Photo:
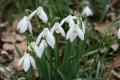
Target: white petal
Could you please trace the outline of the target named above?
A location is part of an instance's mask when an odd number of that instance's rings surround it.
[[[41,54],[40,56],[42,56],[44,52],[45,46],[47,46],[47,43],[46,45],[45,40],[42,40],[39,46]]]
[[[28,17],[29,20],[33,18],[32,17],[36,14],[37,10],[36,10],[32,12]]]
[[[73,41],[77,36],[76,32],[75,34],[74,32],[72,35],[71,33],[70,42],[74,42]]]
[[[35,61],[31,55],[29,55],[30,62],[33,68],[36,69],[36,66]]]
[[[43,22],[47,22],[48,20],[47,14],[45,13],[42,7],[38,7],[37,10],[37,14],[39,17]]]
[[[69,26],[70,28],[75,26],[75,24],[73,20],[69,20]]]
[[[72,28],[72,34],[70,36],[70,42],[74,42],[73,41],[77,36],[77,27],[75,26],[73,27]]]
[[[41,56],[42,54],[40,49],[35,42],[31,42],[31,46],[34,50],[37,56],[41,58]]]
[[[118,34],[118,39],[120,39],[120,28],[119,28],[118,32],[117,36]]]
[[[21,57],[18,62],[18,66],[22,65],[23,61],[24,61],[25,55]]]
[[[38,36],[36,40],[36,41],[37,46],[39,44],[41,39],[43,35],[43,30]]]
[[[47,32],[47,36],[46,39],[48,44],[53,48],[54,48],[55,42],[55,40],[53,34],[47,29],[49,28],[46,28]]]
[[[17,31],[18,29],[20,33],[24,33],[27,29],[28,25],[28,17],[26,16],[24,16],[19,22],[17,26]]]
[[[70,38],[73,33],[74,27],[71,27],[68,32],[67,31],[66,38],[67,40],[70,39]]]
[[[82,30],[78,27],[77,26],[78,30],[77,28],[78,32],[78,37],[82,40],[84,40],[84,34]]]
[[[55,22],[54,26],[52,27],[51,32],[53,34],[55,30],[56,33],[60,33],[64,38],[65,36],[65,32],[59,23],[60,22]]]
[[[61,27],[59,23],[60,22],[55,22],[54,26],[53,27],[55,28],[55,32],[58,33],[60,33],[59,27]]]
[[[30,62],[28,54],[26,52],[26,55],[24,59],[23,66],[25,72],[27,72],[30,67]]]
[[[59,29],[62,36],[65,37],[65,31],[64,30],[60,25]]]
[[[77,18],[76,16],[68,15],[67,17],[63,19],[60,23],[61,27],[64,23],[65,22],[66,22],[70,24],[71,22],[72,21]]]

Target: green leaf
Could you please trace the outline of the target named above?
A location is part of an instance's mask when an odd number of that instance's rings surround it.
[[[96,78],[99,78],[100,74],[101,64],[99,60],[97,67],[96,74]]]
[[[13,44],[14,46],[16,51],[20,57],[22,57],[21,53],[16,44],[14,42]]]
[[[4,69],[7,73],[7,74],[11,76],[12,80],[17,80],[17,77],[12,74],[11,72],[6,69],[4,65],[0,64],[0,66],[4,68]]]

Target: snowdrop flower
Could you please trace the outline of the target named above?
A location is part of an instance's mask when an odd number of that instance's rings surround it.
[[[17,29],[20,33],[24,33],[28,28],[29,30],[32,34],[32,26],[29,20],[28,16],[25,16],[18,22]]]
[[[36,43],[37,42],[31,42],[31,44],[30,44],[32,48],[35,52],[38,57],[41,58],[41,57],[43,53],[43,52],[38,46]]]
[[[46,23],[48,20],[47,14],[45,12],[42,7],[38,7],[37,10],[36,14],[37,14],[42,21]]]
[[[64,23],[65,22],[69,23],[69,27],[75,26],[74,23],[75,25],[74,20],[74,19],[78,19],[76,18],[78,17],[70,15],[68,16],[61,21],[60,23],[61,27]]]
[[[120,27],[117,34],[118,35],[118,39],[120,39]]]
[[[36,66],[35,61],[29,53],[25,53],[23,57],[20,58],[22,59],[19,59],[18,65],[20,66],[21,64],[25,72],[27,72],[30,67],[31,64],[32,66],[35,70]]]
[[[38,46],[40,42],[40,41],[45,40],[45,42],[43,42],[47,44],[52,48],[54,48],[55,42],[54,36],[53,35],[49,30],[48,28],[44,28],[42,32],[41,32],[37,38],[36,43]],[[45,44],[44,43],[44,45],[45,45]]]
[[[42,54],[43,56],[44,50],[48,45],[52,48],[54,48],[55,42],[55,40],[52,33],[50,32],[48,28],[44,28],[42,32],[41,32],[37,38],[36,42],[31,42],[31,46],[35,52],[38,57],[41,58]]]
[[[33,11],[29,16],[25,16],[19,21],[17,27],[17,31],[18,29],[20,33],[24,33],[28,28],[29,30],[32,34],[32,26],[30,20],[31,18],[32,20],[32,17],[36,14],[37,10]]]
[[[60,22],[56,22],[53,26],[51,30],[52,34],[53,34],[55,30],[56,33],[60,33],[64,38],[65,36],[65,31],[64,30],[59,23]]]
[[[73,43],[73,41],[77,36],[82,40],[84,40],[84,35],[83,31],[79,28],[78,24],[75,24],[75,26],[71,27],[67,33],[66,36],[67,41],[69,38],[71,43],[72,41]]]
[[[43,39],[40,44],[39,47],[35,42],[31,42],[31,46],[35,52],[38,57],[41,58],[42,54],[43,55],[45,47],[47,47],[47,44],[44,39]]]
[[[93,14],[92,10],[87,6],[83,9],[82,14],[83,14],[87,16],[92,16]]]

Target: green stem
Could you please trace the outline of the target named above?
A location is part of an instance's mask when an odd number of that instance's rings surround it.
[[[103,46],[104,38],[105,40],[106,35],[112,26],[116,21],[120,19],[120,15],[119,17],[117,17],[114,21],[109,24],[107,28],[103,37],[100,44],[99,49]]]
[[[52,55],[50,55],[50,61],[51,59],[50,66],[51,64],[50,75],[51,79],[49,80],[52,80]]]
[[[56,66],[57,68],[60,63],[60,58],[59,54],[58,45],[57,35],[55,33],[55,42],[56,40],[55,47],[55,60]]]

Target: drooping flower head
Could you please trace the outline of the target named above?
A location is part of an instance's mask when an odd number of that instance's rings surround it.
[[[83,14],[87,16],[92,16],[93,15],[93,11],[87,6],[83,9],[82,14]]]
[[[29,53],[25,53],[24,56],[19,59],[18,66],[22,65],[23,68],[26,73],[29,69],[31,64],[33,68],[36,69],[36,66],[35,61]]]
[[[78,19],[76,18],[78,17],[70,15],[68,16],[61,21],[60,23],[61,27],[65,22],[69,23],[69,27],[75,26],[74,25],[74,19]]]
[[[30,21],[35,14],[38,15],[41,20],[46,23],[48,20],[48,18],[42,7],[39,7],[29,15],[27,16],[25,16],[18,22],[17,29],[20,33],[25,33],[23,32],[27,31],[28,28],[29,30],[29,32],[32,33],[32,26]]]
[[[30,44],[32,48],[35,52],[38,57],[41,58],[42,54],[43,54],[43,50],[41,50],[37,44],[35,43],[37,42],[31,42],[31,44]]]
[[[69,38],[71,43],[72,41],[73,43],[73,41],[77,36],[82,40],[84,40],[84,35],[83,31],[79,28],[78,24],[75,24],[75,26],[71,27],[67,33],[66,36],[67,41]]]
[[[52,48],[54,48],[55,42],[54,36],[53,35],[49,30],[48,28],[44,28],[42,32],[41,32],[37,38],[36,43],[38,44],[42,41],[40,40],[45,40],[46,43]]]
[[[32,26],[28,17],[29,16],[25,16],[18,22],[17,29],[20,33],[24,33],[28,28],[30,30],[28,31],[32,33]]]
[[[44,50],[48,45],[52,48],[54,48],[55,44],[55,40],[52,33],[50,32],[48,28],[44,28],[42,32],[41,32],[37,38],[36,42],[31,42],[31,46],[34,50],[36,54],[40,59],[43,54],[44,52]]]
[[[37,10],[36,14],[37,14],[42,21],[46,23],[48,20],[47,14],[45,12],[42,7],[38,7]]]
[[[23,33],[28,30],[26,29],[29,29],[29,32],[32,33],[32,26],[30,21],[35,14],[36,14],[37,10],[33,11],[30,15],[26,16],[25,16],[18,22],[17,29],[20,33]]]
[[[61,26],[59,22],[55,22],[55,23],[52,28],[51,31],[53,35],[54,31],[57,33],[60,33],[64,38],[65,36],[65,32],[63,28]]]

